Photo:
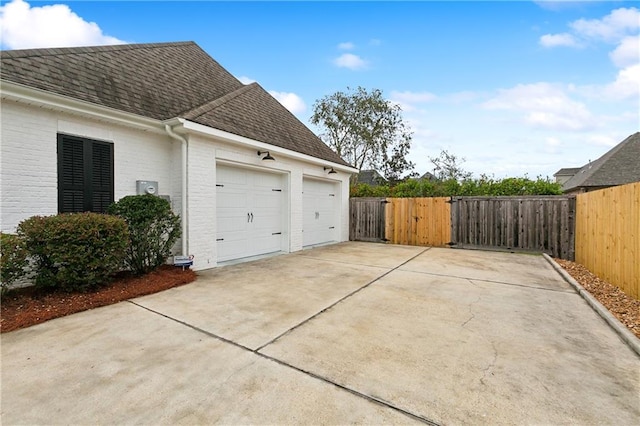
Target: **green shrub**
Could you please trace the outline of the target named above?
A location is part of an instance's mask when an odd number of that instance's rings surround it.
[[[351,187],[350,197],[406,197],[410,198],[419,197],[477,196],[507,196],[530,195],[562,195],[561,185],[551,181],[547,178],[538,177],[535,181],[526,177],[508,178],[497,180],[483,175],[478,179],[466,179],[460,182],[454,179],[442,181],[433,181],[409,179],[392,187],[384,186],[377,187],[364,184],[360,184]]]
[[[144,195],[126,196],[110,206],[107,212],[122,217],[126,222],[129,229],[130,242],[125,259],[125,265],[136,274],[143,274],[155,269],[164,263],[166,259],[170,254],[171,249],[181,234],[180,223],[180,218],[171,211],[171,207],[169,202],[159,197],[148,194]]]
[[[28,254],[23,240],[17,235],[4,233],[0,233],[0,293],[4,294],[8,288],[8,286],[17,280],[25,276],[25,269],[28,264]]]
[[[126,223],[120,218],[108,215],[93,213],[76,213],[45,217],[35,216],[20,223],[18,227],[18,234],[24,241],[27,251],[34,261],[35,271],[35,285],[39,287],[51,287],[68,291],[80,290],[85,291],[108,282],[114,273],[121,269],[128,241],[128,233]]]

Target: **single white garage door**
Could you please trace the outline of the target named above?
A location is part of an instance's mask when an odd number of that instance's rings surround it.
[[[307,246],[331,242],[337,240],[337,236],[339,216],[339,185],[336,183],[306,178],[303,181],[303,245]]]
[[[275,252],[283,250],[283,238],[285,234],[285,183],[284,175],[224,165],[217,165],[216,173],[217,213],[217,260],[220,262]]]

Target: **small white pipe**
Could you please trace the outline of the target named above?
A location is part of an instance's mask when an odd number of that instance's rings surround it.
[[[181,239],[182,245],[182,256],[188,256],[187,237],[188,224],[187,211],[187,140],[182,136],[174,132],[172,127],[165,123],[165,131],[170,137],[181,142],[181,219],[182,235]]]

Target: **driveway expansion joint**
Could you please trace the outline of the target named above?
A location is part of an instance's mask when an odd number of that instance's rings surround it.
[[[322,376],[295,366],[279,359],[259,352],[261,348],[253,349],[223,337],[210,332],[181,320],[162,313],[128,299],[128,302],[136,306],[192,329],[207,336],[236,347],[242,350],[253,353],[257,356],[293,370],[323,382],[334,386],[355,396],[359,397],[376,404],[393,410],[422,423],[432,426],[441,426],[440,424],[425,417],[411,412],[397,406],[391,403],[369,395],[333,381],[328,378]],[[237,373],[237,371],[227,378],[227,379]],[[373,283],[376,279],[367,285]]]
[[[505,282],[501,281],[484,279],[478,278],[472,278],[461,276],[452,275],[436,273],[432,272],[418,271],[407,269],[402,269],[401,271],[413,273],[420,274],[444,277],[455,278],[469,281],[471,284],[476,285],[473,281],[482,282],[511,286],[527,288],[535,290],[540,290],[561,293],[574,294],[575,292],[570,289],[567,290],[539,287],[532,285],[521,284]]]
[[[430,249],[432,247],[427,247],[419,253],[393,268],[388,270],[384,273],[364,285],[349,293],[310,317],[295,325],[269,341],[265,343],[256,349],[258,351],[273,343],[282,337],[317,317],[323,313],[329,310],[341,302],[347,299],[368,287],[396,270],[411,261],[418,257]]]

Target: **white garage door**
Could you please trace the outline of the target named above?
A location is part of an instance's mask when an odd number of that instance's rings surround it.
[[[337,236],[339,215],[339,201],[338,184],[329,182],[305,178],[303,182],[303,245],[307,246],[335,241],[337,240]]]
[[[284,175],[222,165],[218,165],[216,171],[217,213],[217,258],[218,262],[276,252],[283,250],[283,240],[285,221]]]

